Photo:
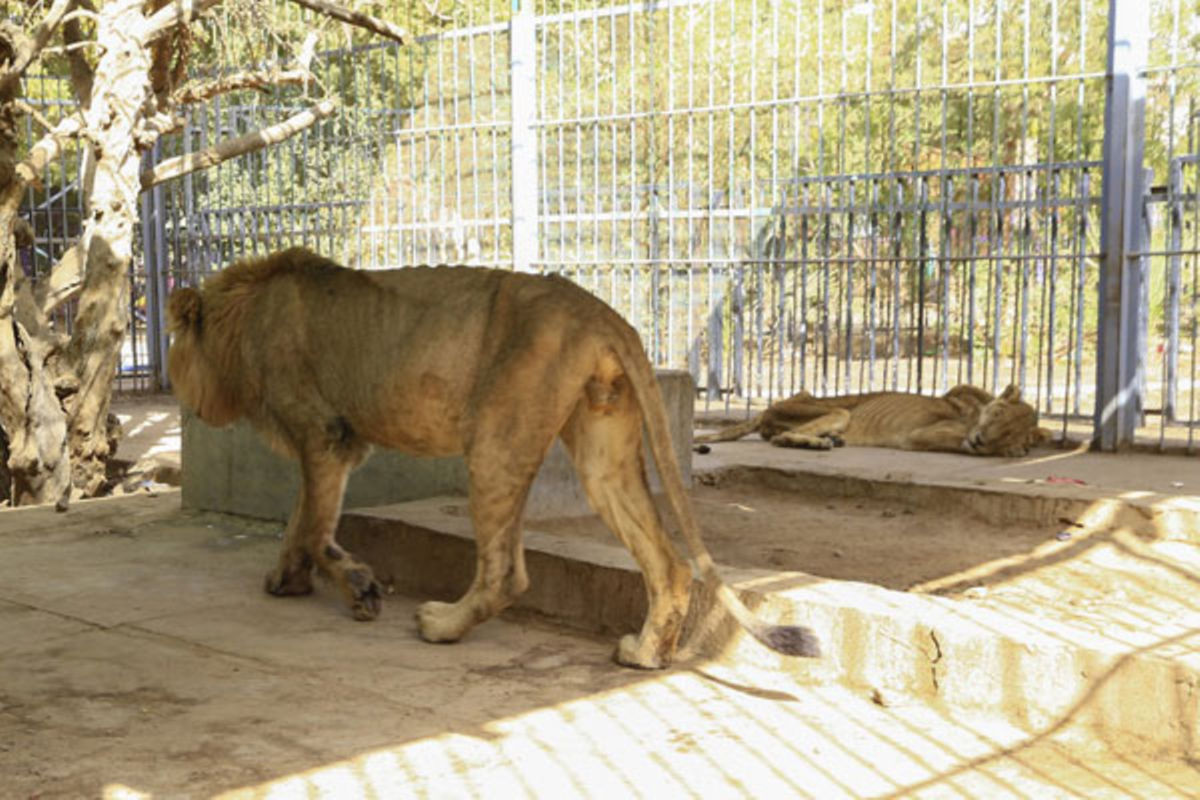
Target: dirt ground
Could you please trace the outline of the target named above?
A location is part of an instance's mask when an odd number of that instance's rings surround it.
[[[914,506],[865,498],[816,498],[787,490],[766,488],[747,481],[708,477],[715,485],[696,484],[691,496],[705,542],[717,561],[731,566],[807,572],[822,577],[866,582],[901,591],[996,559],[1022,554],[1057,535],[1058,526],[999,527],[982,520],[932,514]],[[612,535],[597,518],[537,520],[531,526],[554,533],[581,534],[600,541],[613,542]]]
[[[1046,619],[1079,632],[1150,650],[1197,632],[1190,622],[1200,611],[1200,547],[1190,541],[1146,541],[1119,528],[1092,528],[1065,517],[1047,524],[999,525],[970,512],[955,512],[951,503],[937,509],[869,498],[819,497],[800,490],[767,488],[733,470],[703,473],[691,493],[704,540],[718,563],[730,566],[802,572],[821,577],[874,584],[888,589],[950,596],[969,603]],[[613,543],[613,534],[595,517],[530,520],[533,529]]]

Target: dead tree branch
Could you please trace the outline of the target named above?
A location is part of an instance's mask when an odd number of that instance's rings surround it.
[[[73,114],[59,122],[54,128],[31,147],[28,157],[14,166],[15,177],[7,190],[2,202],[14,206],[19,203],[25,187],[30,183],[37,180],[48,164],[61,153],[63,146],[68,139],[78,135],[83,127],[83,117],[79,114]]]
[[[31,36],[22,36],[14,44],[13,62],[0,75],[0,96],[11,90],[16,81],[19,81],[30,64],[38,57],[63,18],[74,4],[75,0],[55,0],[45,17],[37,26]]]
[[[148,46],[160,37],[182,24],[189,23],[197,19],[206,11],[219,4],[222,0],[176,0],[167,4],[147,19],[139,35],[143,43]]]
[[[48,277],[38,283],[34,291],[33,301],[40,314],[48,318],[57,308],[77,295],[83,286],[84,272],[84,251],[77,242],[66,251],[52,269]]]
[[[22,100],[17,100],[13,101],[13,107],[32,118],[43,130],[48,131],[53,130],[55,126],[48,119],[42,115],[38,109]]]
[[[63,24],[63,37],[67,50],[72,86],[81,108],[86,108],[90,100],[93,76],[93,68],[78,45],[91,41],[84,37],[80,23],[79,11],[85,9],[90,12],[95,12],[90,0],[79,0],[79,5],[83,7],[68,15]]]
[[[143,190],[172,179],[203,169],[207,169],[225,161],[277,143],[290,137],[334,113],[337,104],[331,100],[325,100],[311,108],[299,113],[275,125],[225,141],[201,151],[165,160],[152,169],[141,172],[141,186]]]
[[[325,0],[291,0],[291,2],[334,19],[354,25],[391,39],[403,45],[407,42],[408,35],[403,29],[393,23],[341,7]]]
[[[305,68],[281,71],[239,72],[214,80],[183,86],[172,95],[171,100],[173,104],[187,104],[205,101],[221,94],[247,89],[265,90],[274,86],[303,84],[313,77]]]

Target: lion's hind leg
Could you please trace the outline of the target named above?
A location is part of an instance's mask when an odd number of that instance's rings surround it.
[[[510,606],[529,585],[522,544],[522,517],[528,493],[544,456],[553,440],[552,432],[535,442],[517,442],[497,429],[488,435],[478,436],[467,457],[467,465],[470,478],[469,505],[476,541],[476,574],[466,593],[455,603],[432,601],[421,604],[416,613],[419,635],[428,642],[455,642],[472,628]]]
[[[827,450],[842,444],[841,435],[849,424],[851,416],[850,410],[841,408],[831,408],[817,418],[788,428],[769,437],[771,444],[784,447]]]
[[[640,448],[642,432],[641,418],[627,385],[610,398],[615,404],[595,409],[585,400],[581,402],[561,433],[592,507],[636,559],[643,574],[648,594],[648,612],[640,634],[622,637],[614,657],[622,665],[643,668],[660,668],[667,665],[672,657],[688,607],[691,573],[669,540],[647,487]]]
[[[266,578],[266,591],[279,597],[311,592],[313,566],[329,577],[345,597],[355,619],[370,620],[379,615],[382,603],[382,591],[369,566],[358,561],[336,543],[335,532],[347,478],[353,463],[326,452],[305,454],[301,459],[302,482],[299,496],[289,522],[278,565]]]

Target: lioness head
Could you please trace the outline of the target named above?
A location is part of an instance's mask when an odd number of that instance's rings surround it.
[[[211,357],[211,347],[229,343],[206,341],[206,334],[221,334],[206,330],[202,293],[195,288],[179,288],[170,295],[167,308],[168,327],[172,335],[172,342],[168,354],[168,375],[174,392],[182,404],[194,411],[205,422],[215,426],[222,426],[231,423],[241,415],[230,387],[213,363]]]
[[[1038,418],[1036,410],[1029,404],[1021,400],[1020,388],[1010,384],[999,397],[990,401],[981,408],[977,423],[968,433],[963,445],[972,452],[979,455],[1024,456],[1031,447],[1049,439],[1049,432],[1037,426]]]

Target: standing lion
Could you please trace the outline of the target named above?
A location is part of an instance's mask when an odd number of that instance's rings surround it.
[[[348,270],[301,248],[239,262],[210,278],[201,290],[182,288],[171,295],[168,311],[173,340],[169,355],[169,374],[177,397],[203,420],[218,427],[245,417],[279,450],[299,460],[303,481],[277,566],[266,578],[266,591],[279,596],[311,592],[313,568],[329,577],[345,596],[356,619],[371,620],[381,611],[381,590],[370,569],[339,546],[333,538],[348,474],[376,444],[421,456],[464,455],[470,480],[469,508],[477,540],[476,576],[467,592],[456,603],[424,602],[416,613],[420,635],[428,641],[449,643],[511,604],[528,585],[521,540],[521,517],[530,486],[555,436],[562,436],[593,508],[633,554],[645,577],[650,606],[641,633],[622,637],[614,657],[623,665],[655,669],[670,663],[687,609],[691,575],[664,531],[646,483],[641,448],[643,422],[668,498],[701,575],[741,625],[766,646],[787,654],[816,656],[819,644],[809,629],[767,624],[750,613],[720,577],[701,539],[668,437],[667,417],[656,380],[636,332],[602,301],[564,279],[477,268],[415,268],[380,272]]]

